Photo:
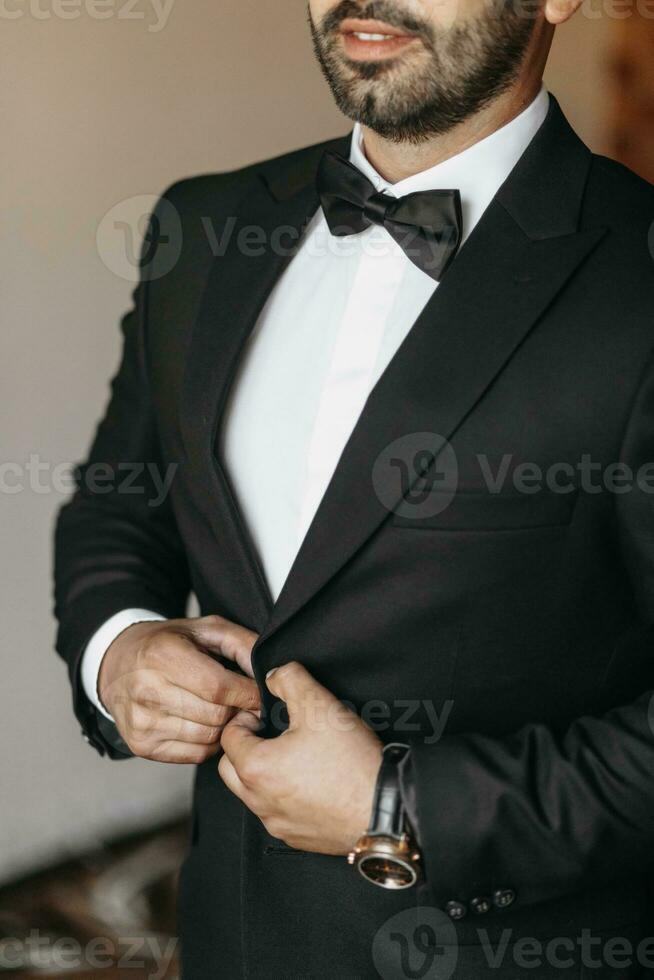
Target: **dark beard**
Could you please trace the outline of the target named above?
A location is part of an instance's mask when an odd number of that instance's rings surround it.
[[[429,23],[404,14],[393,0],[377,0],[364,6],[354,0],[343,0],[317,25],[309,18],[317,58],[339,108],[347,116],[365,125],[392,142],[419,143],[431,137],[444,134],[471,117],[509,88],[518,74],[534,29],[534,13],[520,7],[520,0],[491,0],[490,7],[473,22],[438,30]],[[417,35],[424,48],[414,56],[415,64],[403,64],[401,59],[365,64],[352,61],[343,54],[338,36],[339,25],[348,17],[380,20]]]

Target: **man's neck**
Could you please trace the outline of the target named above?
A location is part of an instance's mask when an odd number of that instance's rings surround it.
[[[371,164],[384,179],[393,184],[416,174],[421,173],[462,152],[508,124],[529,106],[537,96],[542,83],[541,77],[536,77],[527,86],[524,81],[508,90],[474,116],[466,120],[448,132],[418,144],[393,142],[380,136],[367,127],[362,127],[365,154]]]

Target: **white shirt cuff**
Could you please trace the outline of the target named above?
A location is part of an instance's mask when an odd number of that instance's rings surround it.
[[[127,628],[140,622],[164,621],[165,617],[145,609],[126,609],[115,614],[100,627],[91,638],[83,654],[81,665],[81,679],[83,688],[87,697],[106,718],[113,722],[114,720],[101,703],[98,693],[98,682],[101,664],[105,654],[115,639]]]

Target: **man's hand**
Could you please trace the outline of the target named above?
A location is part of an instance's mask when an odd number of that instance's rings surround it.
[[[267,684],[271,692],[286,703],[290,726],[279,738],[263,740],[256,735],[259,723],[253,714],[241,710],[226,726],[222,739],[223,754],[218,767],[222,780],[263,823],[270,835],[297,849],[335,855],[347,854],[369,824],[376,781],[381,762],[382,746],[375,734],[361,720],[311,677],[304,667],[297,663],[290,663],[270,673]]]
[[[114,718],[120,734],[136,756],[161,762],[199,764],[218,752],[223,728],[239,708],[254,712],[260,708],[259,692],[252,675],[250,655],[258,635],[217,616],[142,623],[131,626],[116,638],[105,654],[100,670],[98,692],[102,702]],[[228,669],[212,658],[218,654],[237,664],[243,674]]]

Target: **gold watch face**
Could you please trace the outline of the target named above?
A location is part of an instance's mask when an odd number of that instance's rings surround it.
[[[399,890],[411,887],[415,884],[417,877],[416,871],[407,863],[389,855],[372,853],[361,857],[358,866],[362,875],[372,883],[384,888]]]

